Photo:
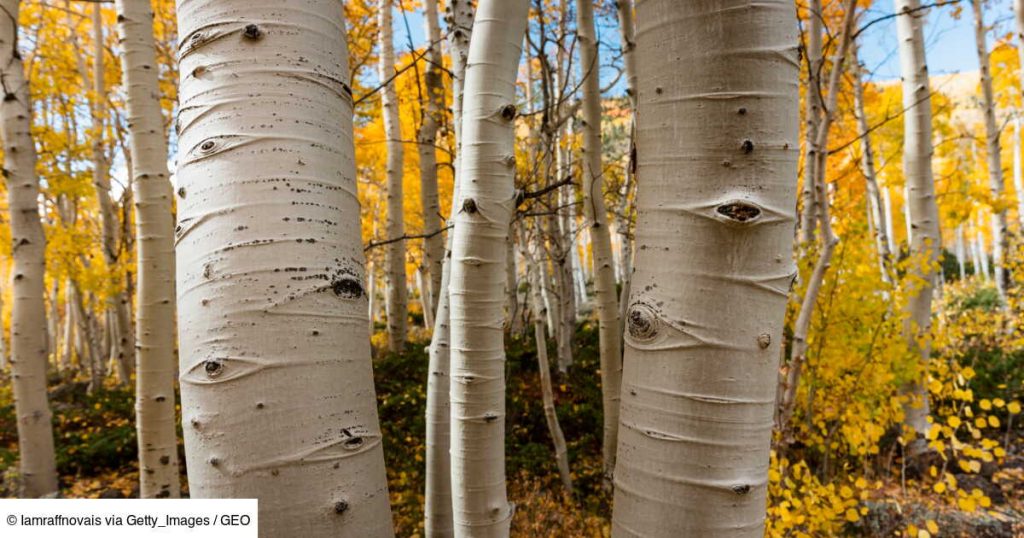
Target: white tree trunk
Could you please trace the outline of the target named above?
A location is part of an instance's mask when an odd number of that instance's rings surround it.
[[[105,49],[101,4],[96,2],[92,7],[93,39],[93,95],[90,101],[93,126],[92,142],[93,182],[98,201],[103,255],[108,267],[115,269],[118,261],[119,239],[118,235],[119,223],[110,193],[109,167],[104,143],[106,114]],[[111,316],[110,332],[119,336],[111,340],[112,346],[104,350],[104,357],[109,352],[116,362],[119,382],[124,385],[129,381],[132,370],[133,344],[130,339],[131,329],[127,305],[119,293],[108,298],[106,309]],[[124,279],[124,275],[116,275],[119,282]]]
[[[893,212],[892,207],[890,186],[880,186],[885,216],[885,223],[886,236],[888,239],[888,246],[891,253],[896,251],[894,231]]]
[[[927,434],[929,409],[926,368],[930,354],[931,302],[941,243],[938,211],[935,198],[932,162],[933,157],[931,95],[923,32],[924,18],[928,12],[920,10],[919,0],[896,0],[897,31],[903,88],[904,126],[904,170],[909,196],[907,200],[913,232],[913,237],[910,243],[910,254],[914,261],[908,268],[906,316],[904,336],[911,351],[920,357],[922,368],[918,378],[905,389],[912,398],[904,407],[904,425],[911,426],[919,437]],[[910,451],[915,452],[925,449],[922,442],[913,442]]]
[[[1000,129],[997,123],[995,105],[990,68],[990,59],[987,47],[982,5],[981,0],[971,0],[974,21],[975,39],[980,68],[980,83],[982,91],[982,102],[985,124],[989,180],[992,198],[994,202],[1000,201],[1004,195],[1004,184],[1002,172],[1000,140]],[[1007,215],[1005,208],[993,208],[991,227],[993,243],[993,265],[996,284],[1000,297],[1005,300],[1009,282],[1009,276],[1005,266],[1004,256],[1008,249]]]
[[[6,342],[7,334],[6,327],[3,314],[4,310],[3,296],[4,292],[4,286],[3,281],[7,279],[4,277],[0,279],[0,372],[6,370],[8,362],[7,361],[7,346]],[[54,346],[54,355],[56,355],[56,347]],[[56,361],[56,356],[54,358]]]
[[[504,460],[505,400],[502,297],[505,284],[506,240],[514,204],[514,135],[516,76],[530,2],[526,0],[480,0],[466,70],[463,128],[464,143],[459,168],[461,174],[451,262],[451,461],[455,537],[507,537],[513,510],[506,497]]]
[[[18,48],[18,21],[20,4],[18,0],[0,0],[3,18],[0,22],[0,81],[5,94],[0,107],[0,138],[3,142],[4,176],[6,180],[12,247],[12,270],[11,363],[22,487],[18,496],[32,498],[56,492],[58,488],[55,461],[51,410],[48,403],[46,382],[47,354],[44,274],[46,240],[38,211],[39,181],[36,172],[36,150],[31,136],[32,116],[29,87]]]
[[[378,75],[381,83],[385,84],[381,91],[382,113],[386,140],[387,212],[386,233],[388,239],[396,239],[405,235],[403,207],[403,148],[397,91],[394,79],[396,74],[393,41],[391,0],[381,0],[378,13],[379,35],[379,52]],[[406,275],[405,240],[396,240],[386,246],[387,290],[386,302],[389,349],[394,352],[400,352],[404,347],[407,336],[407,308],[408,296]]]
[[[791,257],[795,211],[799,126],[797,34],[794,4],[785,0],[751,1],[729,0],[713,3],[647,0],[637,3],[639,93],[638,152],[643,178],[638,190],[637,250],[627,326],[620,439],[615,478],[613,537],[763,536],[768,465],[779,351],[788,290],[796,272]]]
[[[245,0],[194,0],[178,2],[181,86],[179,181],[178,276],[182,408],[190,489],[194,498],[259,498],[261,537],[393,537],[366,326],[367,320],[352,128],[353,113],[342,6],[334,0],[297,0],[259,5]]]
[[[433,319],[441,290],[444,250],[444,239],[441,233],[441,212],[439,200],[436,149],[438,129],[443,120],[445,93],[442,74],[444,64],[441,51],[441,35],[438,14],[437,0],[424,0],[424,16],[428,49],[425,79],[426,98],[423,104],[423,116],[418,138],[421,181],[421,200],[423,223],[423,233],[429,235],[423,243],[424,262],[429,278],[429,295],[424,298],[424,312],[430,311],[429,319]]]
[[[821,92],[821,72],[823,68],[822,36],[823,30],[823,17],[821,0],[808,0],[808,38],[804,58],[801,67],[807,71],[807,93],[805,99],[805,139],[803,180],[801,197],[802,203],[802,214],[799,225],[799,241],[803,244],[810,244],[815,238],[815,233],[818,209],[816,208],[815,185],[818,174],[817,168],[819,153],[816,140],[820,124],[822,111]]]
[[[966,276],[965,263],[966,256],[965,255],[965,246],[963,228],[963,224],[957,226],[956,231],[956,238],[955,251],[958,267],[958,273],[960,280],[964,280]]]
[[[554,402],[544,318],[545,307],[540,294],[543,273],[542,266],[544,249],[541,243],[539,226],[537,227],[538,237],[532,246],[538,255],[531,255],[525,232],[519,236],[524,244],[520,245],[528,267],[530,295],[534,310],[533,323],[544,414],[547,427],[552,438],[556,463],[563,486],[570,493],[573,487],[565,438],[559,423]]]
[[[839,241],[832,229],[829,191],[825,176],[828,155],[827,151],[815,151],[814,197],[818,223],[821,229],[821,244],[817,259],[808,281],[793,330],[790,360],[785,372],[785,376],[779,391],[780,400],[776,426],[783,432],[782,439],[783,444],[790,442],[788,425],[794,409],[803,365],[805,363],[812,318],[823,283],[825,275],[830,268],[835,247]],[[814,145],[818,148],[827,148],[830,128],[835,116],[846,57],[853,40],[854,25],[856,18],[856,0],[848,0],[843,4],[844,14],[839,46],[832,60],[832,70],[829,77],[827,103],[824,103],[824,112],[815,134]]]
[[[991,277],[990,258],[988,253],[988,249],[984,235],[982,231],[984,227],[982,215],[978,215],[975,224],[975,233],[978,256],[981,264],[976,266],[976,273],[980,270],[983,281],[988,282]]]
[[[425,533],[428,538],[446,538],[454,535],[452,508],[450,441],[450,300],[451,256],[454,234],[449,231],[442,269],[442,278],[429,353],[429,374],[427,382],[426,441]],[[467,0],[452,0],[447,4],[446,21],[449,28],[448,38],[453,76],[453,120],[457,147],[453,162],[455,173],[450,221],[455,219],[461,179],[462,129],[462,107],[464,92],[466,67],[475,12],[472,3]]]
[[[869,222],[873,223],[873,230],[882,278],[884,282],[891,282],[892,253],[889,249],[889,239],[885,223],[887,217],[878,184],[873,149],[870,138],[870,128],[864,104],[864,94],[862,80],[862,71],[857,54],[856,44],[854,42],[853,64],[852,68],[855,111],[862,150],[861,168],[865,178],[870,218]]]
[[[172,213],[172,191],[167,168],[168,151],[160,100],[151,7],[147,2],[117,0],[119,38],[124,50],[122,58],[124,83],[127,93],[127,113],[132,151],[131,170],[136,212],[137,257],[138,261],[137,356],[138,367],[136,408],[140,463],[141,497],[177,497],[181,494],[177,448],[174,385],[178,372],[175,356],[175,290],[174,225]]]
[[[603,415],[603,466],[606,478],[610,480],[614,470],[618,431],[622,360],[620,321],[609,225],[604,198],[604,177],[601,154],[601,118],[602,114],[599,76],[600,64],[593,12],[593,5],[589,0],[577,1],[577,31],[579,42],[581,68],[585,77],[583,81],[583,175],[584,213],[592,243],[592,258],[599,327],[599,341]]]
[[[1021,132],[1021,123],[1019,112],[1014,114],[1013,124],[1014,128],[1013,135],[1013,176],[1014,188],[1017,200],[1018,218],[1019,223],[1024,227],[1024,171],[1022,171]],[[1024,44],[1020,47],[1024,50]]]

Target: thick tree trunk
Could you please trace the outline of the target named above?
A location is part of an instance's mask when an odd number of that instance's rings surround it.
[[[920,359],[922,366],[919,376],[906,390],[912,398],[904,407],[904,424],[913,428],[919,438],[911,446],[911,453],[925,450],[923,436],[928,433],[929,404],[926,383],[927,364],[930,356],[931,302],[941,246],[938,211],[934,191],[931,98],[929,77],[925,53],[923,30],[925,11],[921,11],[919,0],[896,0],[897,30],[903,87],[904,127],[903,164],[909,195],[908,201],[913,238],[910,244],[910,254],[914,261],[909,265],[906,294],[907,298],[904,334],[908,346]],[[996,133],[995,146],[995,167],[999,168],[998,137]]]
[[[609,225],[604,196],[604,178],[601,154],[601,102],[599,73],[600,65],[592,2],[580,0],[577,4],[577,30],[579,42],[581,67],[585,77],[583,81],[583,175],[584,213],[592,243],[593,272],[599,324],[599,341],[603,415],[603,468],[609,481],[614,471],[619,421],[619,408],[622,367],[622,350],[619,312]]]
[[[436,149],[438,129],[443,120],[445,93],[442,76],[443,60],[441,49],[441,35],[438,14],[437,0],[424,0],[424,13],[428,51],[425,84],[427,94],[423,107],[423,118],[418,137],[421,180],[421,199],[423,223],[423,232],[430,235],[423,243],[424,262],[429,278],[429,296],[424,299],[424,311],[431,310],[431,320],[437,307],[441,288],[444,252],[444,239],[441,233],[441,212],[439,200]]]
[[[386,234],[389,239],[396,239],[405,235],[403,207],[403,149],[397,92],[394,78],[396,73],[393,41],[391,0],[381,0],[378,13],[379,35],[379,52],[378,75],[382,84],[386,82],[381,92],[382,114],[386,139],[387,213]],[[387,288],[386,305],[389,349],[393,352],[400,352],[404,347],[407,336],[407,306],[408,299],[406,267],[406,249],[404,239],[386,245]]]
[[[190,489],[194,498],[259,498],[261,537],[391,537],[393,533],[366,329],[367,317],[353,143],[353,115],[342,5],[333,0],[297,0],[262,5],[243,0],[194,0],[178,2],[181,86],[177,253],[182,408]]]
[[[502,296],[505,284],[506,239],[514,206],[514,135],[516,77],[530,1],[526,0],[480,0],[466,71],[462,154],[460,158],[459,201],[456,214],[451,265],[451,461],[455,537],[507,537],[513,510],[506,497],[504,460],[505,400]]]
[[[975,39],[980,68],[980,83],[982,91],[982,103],[985,125],[988,169],[991,194],[994,204],[998,204],[1004,195],[1004,182],[1002,172],[1000,140],[1000,129],[997,123],[995,101],[993,92],[989,53],[987,47],[982,5],[981,0],[971,0],[974,21]],[[993,265],[996,284],[1001,298],[1005,301],[1009,280],[1004,258],[1008,248],[1007,213],[1001,204],[993,207],[991,229],[993,244]]]
[[[425,533],[428,538],[446,538],[454,535],[452,507],[450,436],[450,304],[451,253],[454,234],[449,231],[442,269],[442,278],[429,353],[429,376],[427,382],[426,445]],[[453,0],[447,6],[446,19],[453,77],[453,119],[457,148],[453,162],[455,173],[450,221],[455,219],[461,179],[462,129],[462,108],[470,39],[475,13],[472,3],[467,0]]]
[[[786,0],[701,2],[646,0],[637,4],[639,93],[638,154],[643,181],[638,190],[637,252],[628,321],[619,450],[615,478],[613,536],[675,537],[682,536],[763,536],[770,441],[780,342],[789,287],[796,273],[791,258],[795,210],[799,125],[797,34],[794,5]]]
[[[0,138],[3,142],[4,176],[6,181],[12,245],[12,262],[11,364],[22,486],[21,497],[38,497],[58,490],[55,460],[51,410],[48,403],[46,382],[47,354],[44,274],[46,240],[38,211],[39,181],[35,171],[36,151],[31,135],[32,113],[29,88],[18,47],[18,21],[20,4],[18,0],[1,0],[3,19],[0,23],[0,79],[5,95],[0,106]]]
[[[808,34],[804,60],[801,67],[807,70],[807,93],[805,99],[805,117],[804,122],[805,142],[803,179],[801,199],[802,203],[802,213],[799,225],[799,240],[801,244],[809,244],[814,241],[818,215],[815,183],[818,176],[817,167],[819,151],[816,140],[822,115],[821,74],[823,67],[822,39],[823,27],[823,17],[821,0],[808,0]]]
[[[123,84],[127,91],[127,114],[130,136],[132,184],[135,202],[138,270],[137,347],[136,407],[140,465],[141,494],[143,498],[180,496],[180,478],[177,448],[174,386],[178,371],[176,362],[174,226],[172,211],[172,190],[167,167],[168,148],[163,127],[152,21],[153,13],[149,3],[127,0],[117,0],[119,39],[124,49],[122,58]]]

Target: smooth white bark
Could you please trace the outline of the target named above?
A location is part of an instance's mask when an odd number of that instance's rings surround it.
[[[454,535],[452,508],[450,442],[450,302],[451,256],[454,234],[449,231],[442,269],[442,280],[429,352],[426,413],[426,476],[424,521],[425,533],[428,538],[446,538]],[[446,21],[449,27],[448,40],[451,60],[453,95],[452,110],[457,149],[453,162],[455,173],[450,221],[458,210],[459,188],[462,176],[461,166],[462,142],[462,106],[464,98],[465,74],[475,13],[472,3],[467,0],[451,0],[446,7]]]
[[[136,409],[140,465],[141,494],[143,498],[181,496],[177,448],[174,382],[178,372],[175,357],[175,294],[174,225],[172,213],[172,191],[167,166],[167,146],[161,109],[152,21],[153,13],[149,3],[127,0],[117,0],[119,39],[124,52],[122,56],[124,83],[127,93],[127,115],[132,154],[131,167],[136,215],[138,293],[137,324],[138,328]]]
[[[1004,182],[1002,172],[1000,138],[1000,129],[997,123],[995,99],[993,92],[990,62],[986,41],[986,31],[981,0],[971,0],[975,34],[975,40],[980,68],[979,70],[982,93],[982,107],[984,115],[989,183],[992,199],[997,204],[1004,195]],[[1009,277],[1004,258],[1008,248],[1007,211],[1001,206],[992,209],[991,228],[993,244],[993,263],[995,282],[1001,298],[1005,299],[1009,281]]]
[[[905,202],[908,208],[913,238],[908,237],[911,256],[914,260],[908,270],[905,313],[904,336],[911,351],[920,357],[921,371],[918,378],[905,389],[910,399],[904,407],[904,424],[913,428],[919,437],[928,433],[929,408],[926,371],[931,349],[931,305],[941,243],[932,164],[933,156],[931,94],[923,32],[924,18],[928,11],[921,11],[919,0],[894,0],[897,17],[897,30],[903,89],[904,127],[903,164],[908,196]],[[913,442],[910,449],[913,454],[925,449],[922,442]]]
[[[818,215],[815,184],[818,176],[817,166],[819,162],[817,140],[823,105],[822,100],[821,73],[824,65],[822,36],[824,23],[821,0],[808,0],[807,42],[805,53],[801,67],[806,70],[808,83],[805,104],[804,134],[805,138],[803,179],[801,199],[802,203],[802,212],[799,227],[799,241],[803,244],[808,244],[815,239],[815,232]]]
[[[852,68],[855,112],[862,151],[861,160],[861,169],[864,176],[868,198],[869,220],[872,226],[881,273],[883,281],[891,282],[892,253],[889,249],[889,239],[885,223],[887,218],[884,204],[881,197],[876,174],[874,152],[870,137],[870,128],[864,104],[864,91],[862,79],[862,71],[857,54],[856,44],[854,42],[853,64]]]
[[[386,196],[387,206],[386,229],[387,238],[391,240],[400,238],[405,234],[403,206],[403,193],[404,157],[397,90],[394,79],[396,74],[392,22],[392,0],[381,0],[378,10],[379,42],[378,77],[384,86],[381,90],[382,116],[386,142]],[[396,240],[386,246],[386,269],[387,281],[386,306],[389,349],[393,352],[400,352],[404,347],[407,337],[408,299],[405,240]]]
[[[526,0],[480,0],[467,65],[462,130],[464,138],[459,168],[459,200],[453,235],[450,294],[451,342],[451,458],[455,537],[507,537],[513,510],[506,497],[504,460],[505,398],[502,297],[505,284],[506,239],[515,200],[513,180],[515,166],[513,126],[516,115],[515,82],[530,1]]]
[[[618,432],[622,361],[622,350],[618,298],[614,272],[609,223],[604,198],[604,174],[602,162],[601,118],[602,114],[599,75],[600,63],[592,3],[588,0],[577,1],[577,33],[583,82],[583,161],[582,165],[585,222],[592,241],[592,260],[599,329],[599,341],[603,418],[603,441],[602,445],[603,467],[606,477],[610,479],[614,471]]]
[[[11,370],[18,438],[18,451],[22,484],[21,497],[37,497],[56,492],[58,488],[55,461],[51,410],[48,403],[46,382],[47,348],[44,277],[46,240],[38,211],[40,190],[36,170],[36,151],[31,134],[32,114],[29,87],[18,46],[20,1],[16,0],[1,0],[0,5],[0,80],[4,93],[0,108],[0,138],[3,142],[3,167],[7,190],[12,252]]]
[[[637,248],[626,335],[619,449],[616,468],[613,537],[746,536],[763,536],[770,442],[780,343],[788,290],[796,272],[791,257],[795,211],[799,126],[797,34],[794,4],[785,0],[702,2],[643,0],[637,3],[639,96],[638,153],[643,179],[638,188]]]
[[[259,498],[261,537],[389,537],[393,534],[370,357],[354,156],[352,102],[342,6],[334,0],[297,0],[262,5],[243,0],[183,0],[178,2],[181,86],[177,252],[182,408],[190,489],[193,498]]]
[[[428,235],[423,244],[424,262],[428,276],[428,295],[423,297],[425,319],[433,319],[441,290],[445,244],[441,229],[441,212],[439,200],[436,147],[439,127],[443,122],[445,93],[442,75],[444,65],[441,49],[441,36],[437,0],[424,0],[424,19],[427,41],[427,64],[425,72],[425,95],[422,120],[418,136],[419,160],[421,179],[421,201],[423,224],[423,233]]]

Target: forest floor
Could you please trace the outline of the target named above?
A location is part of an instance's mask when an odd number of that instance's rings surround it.
[[[506,445],[510,500],[516,504],[513,537],[600,537],[610,535],[610,496],[603,486],[600,457],[601,408],[596,331],[585,324],[578,333],[574,363],[566,375],[555,374],[554,385],[559,419],[567,439],[575,491],[568,495],[560,484],[543,413],[534,344],[530,338],[508,342],[507,440]],[[844,526],[844,536],[964,536],[987,538],[1024,536],[1024,441],[1018,427],[1002,464],[972,475],[956,475],[965,490],[978,490],[993,501],[990,507],[967,513],[906,485],[906,473],[899,470],[878,478],[883,484],[861,502],[863,517]],[[87,395],[86,383],[52,378],[50,395],[56,428],[58,465],[64,498],[128,498],[138,496],[133,394],[129,390],[112,386]],[[374,361],[377,393],[397,536],[422,537],[427,359],[426,343],[411,343],[404,354],[378,353]],[[16,478],[16,426],[10,385],[0,372],[0,497],[13,497]],[[942,533],[917,534],[936,525]],[[183,446],[178,449],[184,463]]]

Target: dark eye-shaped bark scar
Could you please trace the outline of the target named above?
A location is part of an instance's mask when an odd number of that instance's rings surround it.
[[[500,115],[502,119],[508,122],[512,121],[516,118],[517,114],[517,107],[513,104],[507,104],[500,109]]]
[[[715,208],[716,213],[733,222],[739,224],[747,224],[753,222],[761,216],[762,212],[761,208],[754,204],[748,201],[735,200],[720,205]]]
[[[332,281],[331,286],[332,291],[338,296],[344,299],[357,299],[361,297],[363,293],[363,286],[354,276],[347,274],[343,274]]]

